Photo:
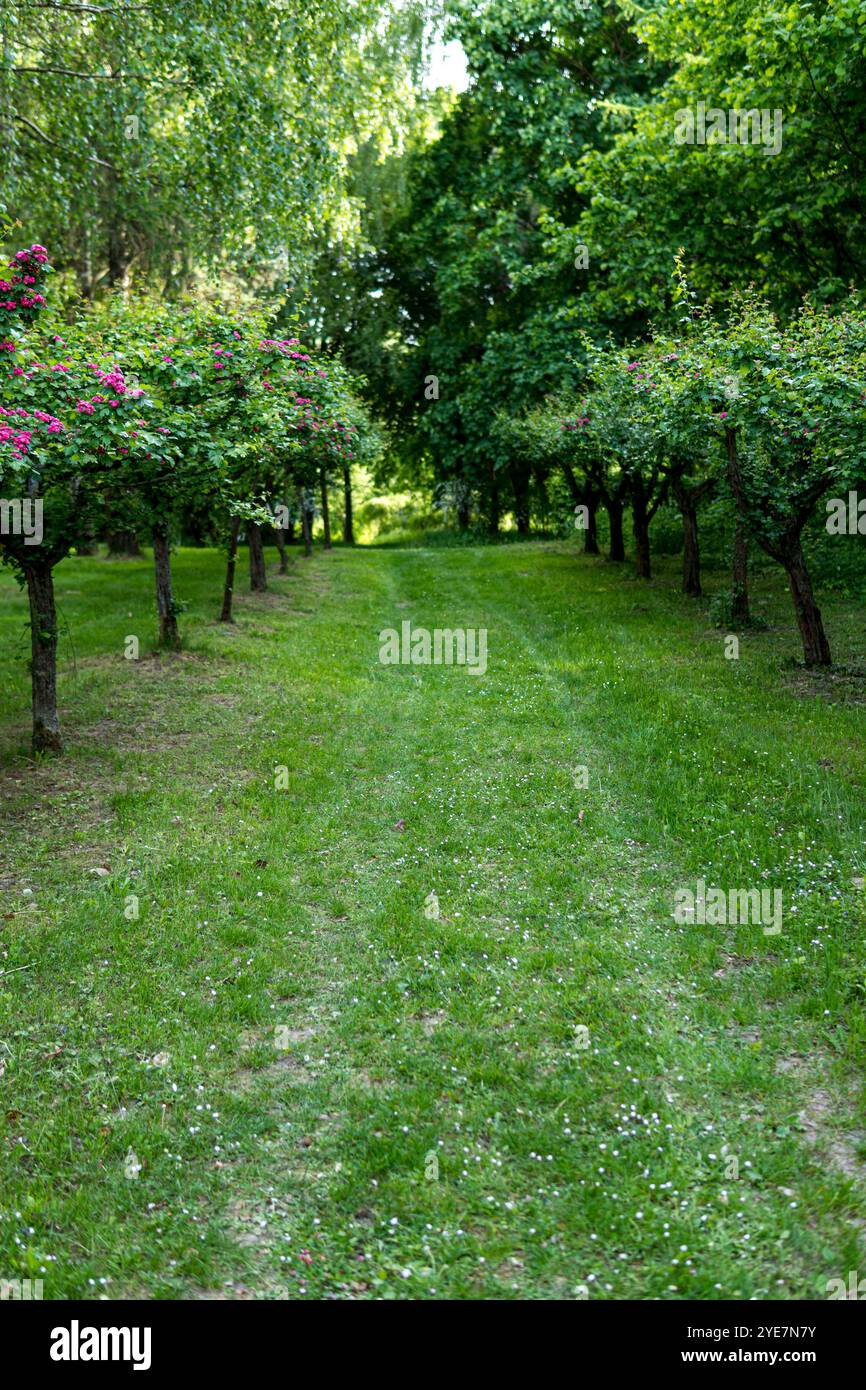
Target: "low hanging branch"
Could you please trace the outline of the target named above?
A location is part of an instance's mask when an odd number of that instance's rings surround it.
[[[142,4],[117,7],[113,6],[94,6],[86,4],[72,3],[64,3],[60,0],[25,0],[14,7],[21,10],[37,10],[89,14],[90,15],[117,14],[129,14],[147,12],[152,8],[148,4]]]
[[[83,80],[125,81],[132,80],[148,83],[152,85],[174,85],[191,87],[195,84],[186,79],[166,77],[157,79],[145,73],[127,72],[102,73],[98,72],[81,72],[61,67],[17,66],[10,70],[17,74],[28,74],[62,76]]]
[[[14,111],[13,117],[17,122],[25,127],[46,143],[60,150],[71,157],[75,157],[72,152],[48,135],[27,118]],[[112,164],[95,155],[85,154],[85,159],[109,170],[113,173],[119,175],[120,171]]]

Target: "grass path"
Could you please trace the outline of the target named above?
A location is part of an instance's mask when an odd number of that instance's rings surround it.
[[[855,682],[798,676],[781,663],[793,646],[784,594],[762,593],[769,630],[742,638],[739,662],[724,660],[722,636],[664,580],[645,587],[561,544],[457,550],[335,551],[274,580],[267,596],[240,598],[235,630],[211,623],[220,581],[217,555],[184,551],[175,566],[189,643],[181,658],[123,660],[125,635],[151,636],[151,578],[147,563],[66,562],[60,572],[60,605],[74,632],[77,674],[62,683],[70,757],[34,768],[20,757],[26,722],[21,598],[4,577],[0,591],[2,815],[0,970],[0,1087],[0,1275],[43,1277],[46,1296],[807,1298],[863,1263],[865,716]],[[488,628],[489,671],[379,666],[377,633],[407,618],[416,626]],[[675,924],[674,893],[699,879],[727,888],[781,887],[785,930]],[[864,663],[864,637],[853,611],[828,611],[841,659]],[[422,910],[432,889],[441,905],[438,920]]]

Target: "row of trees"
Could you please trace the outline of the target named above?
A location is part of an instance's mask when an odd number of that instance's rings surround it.
[[[866,273],[861,158],[866,121],[866,21],[861,0],[808,0],[769,9],[752,1],[635,4],[632,0],[445,0],[448,34],[462,43],[469,75],[467,90],[420,104],[404,150],[384,165],[362,154],[351,162],[356,192],[365,205],[362,246],[335,245],[322,254],[316,286],[316,324],[324,339],[346,345],[347,361],[368,376],[375,401],[400,425],[389,463],[394,480],[432,492],[445,483],[464,500],[459,520],[495,530],[508,512],[524,535],[544,508],[544,465],[493,428],[498,414],[518,415],[553,393],[580,391],[590,362],[580,344],[639,341],[653,324],[674,328],[678,311],[670,269],[681,246],[701,300],[723,313],[731,293],[754,286],[782,316],[790,316],[808,293],[839,304]],[[735,141],[687,144],[677,141],[678,111],[711,108],[767,111],[780,121],[780,149]],[[435,399],[425,389],[431,375],[438,381]]]
[[[813,591],[801,541],[804,529],[825,495],[845,496],[866,477],[866,311],[855,297],[837,312],[808,301],[784,324],[757,293],[736,294],[723,318],[699,305],[678,265],[673,298],[680,311],[676,332],[653,334],[635,350],[584,341],[585,390],[580,397],[556,396],[523,415],[500,417],[497,434],[512,451],[543,466],[561,468],[586,533],[586,550],[598,552],[595,518],[600,505],[608,511],[611,560],[624,560],[623,513],[631,509],[637,577],[651,577],[650,524],[661,503],[673,496],[683,518],[683,591],[694,596],[701,593],[698,529],[698,508],[712,497],[726,495],[737,516],[733,587],[737,616],[748,615],[744,547],[749,538],[786,571],[807,666],[830,664],[830,647]]]
[[[349,486],[352,462],[375,454],[381,440],[358,396],[359,385],[338,362],[306,350],[296,336],[273,330],[272,314],[254,306],[227,306],[190,298],[169,306],[147,297],[117,296],[102,307],[79,311],[68,325],[46,313],[45,285],[51,270],[45,248],[37,244],[14,255],[0,301],[0,493],[5,503],[0,555],[28,590],[31,619],[34,752],[61,751],[56,698],[57,625],[52,574],[57,563],[97,532],[151,533],[160,644],[176,648],[180,640],[171,571],[171,537],[182,517],[193,508],[214,516],[226,539],[227,567],[221,618],[231,622],[238,538],[242,523],[248,530],[253,588],[265,585],[261,527],[287,528],[294,506],[301,518],[309,551],[311,496],[321,490],[328,543],[327,492],[335,474]],[[23,524],[38,515],[39,527]]]

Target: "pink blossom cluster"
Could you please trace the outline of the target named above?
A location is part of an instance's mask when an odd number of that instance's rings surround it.
[[[22,308],[31,308],[43,306],[46,302],[44,296],[40,294],[33,294],[31,295],[22,295],[18,302],[12,299],[4,301],[0,301],[0,308],[4,308],[10,312],[16,311],[19,306]]]
[[[22,262],[28,263],[32,260],[41,265],[47,263],[47,252],[45,247],[39,244],[34,243],[29,250],[23,250],[16,252],[10,264],[13,268],[19,268]]]
[[[21,408],[5,408],[0,405],[0,413],[5,419],[0,421],[0,444],[10,446],[13,457],[24,458],[31,448],[34,430],[33,426],[22,428],[5,422],[11,419],[33,420],[46,426],[48,434],[56,434],[63,431],[63,424],[53,416],[41,410],[35,410],[31,413]]]
[[[40,244],[35,244],[28,250],[17,251],[9,264],[14,273],[9,279],[0,280],[0,293],[11,296],[0,301],[0,311],[17,315],[23,313],[25,319],[32,319],[46,302],[38,287],[44,277],[47,264],[47,252]]]
[[[78,413],[93,414],[95,405],[104,403],[109,405],[112,408],[120,408],[121,402],[117,399],[109,399],[101,395],[95,395],[89,400],[80,400],[77,402],[76,409]]]
[[[311,362],[311,355],[288,350],[292,348],[299,346],[299,340],[294,338],[286,340],[263,339],[259,343],[259,349],[264,350],[278,350],[291,359],[304,362]]]
[[[12,371],[12,375],[24,375],[28,380],[39,370],[49,370],[54,373],[58,372],[67,373],[71,368],[71,364],[59,362],[50,365],[42,362],[34,362],[30,368],[26,371],[20,367],[14,367]]]
[[[125,395],[129,398],[138,398],[145,393],[139,388],[128,388],[121,370],[117,365],[109,372],[105,372],[93,364],[89,364],[100,383],[121,395]],[[98,402],[104,398],[98,397],[92,398]],[[114,405],[118,402],[109,402]]]

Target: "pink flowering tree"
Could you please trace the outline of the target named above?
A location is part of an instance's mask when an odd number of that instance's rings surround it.
[[[298,484],[308,498],[318,488],[324,535],[324,549],[331,550],[332,542],[329,499],[329,488],[335,479],[342,478],[344,493],[344,540],[352,540],[351,487],[351,469],[354,460],[377,451],[379,436],[354,388],[358,385],[338,360],[311,362],[306,373],[306,381],[296,399],[300,412],[294,426],[300,443],[297,465]],[[310,546],[309,505],[301,515],[306,522],[304,538],[308,554]]]
[[[309,537],[310,514],[303,482],[309,483],[315,472],[305,467],[304,434],[313,403],[305,394],[311,380],[325,374],[296,337],[264,336],[258,342],[259,359],[256,374],[261,371],[263,391],[268,399],[268,409],[258,422],[257,434],[264,446],[264,451],[255,462],[258,493],[269,508],[269,519],[281,548],[281,568],[284,573],[287,567],[282,535],[292,510],[289,498],[293,499],[300,518],[305,537]],[[261,525],[255,521],[249,525],[251,588],[265,589],[266,581]]]
[[[297,402],[299,383],[307,378],[311,360],[296,340],[269,337],[267,315],[254,307],[221,307],[189,298],[170,307],[148,300],[117,302],[102,323],[102,343],[146,386],[145,404],[156,409],[172,446],[151,449],[147,467],[127,465],[127,475],[152,524],[162,640],[176,645],[177,631],[171,610],[170,535],[181,513],[192,504],[224,519],[227,565],[222,618],[231,622],[237,550],[241,526],[246,528],[250,551],[251,587],[266,588],[261,529],[272,517],[272,503],[284,496],[297,447],[295,423],[302,412]]]
[[[171,538],[184,511],[193,505],[229,515],[231,530],[243,519],[268,515],[258,506],[246,507],[252,487],[250,460],[261,455],[260,424],[254,417],[250,396],[264,397],[261,386],[250,379],[248,339],[254,336],[241,315],[234,317],[192,300],[170,308],[144,300],[119,303],[102,326],[104,348],[123,362],[127,377],[146,384],[141,400],[145,417],[136,427],[137,437],[146,447],[128,455],[123,482],[132,488],[152,535],[161,646],[178,647],[180,640],[177,618],[181,606],[174,599],[171,565]]]
[[[15,254],[2,284],[0,310],[4,351],[0,377],[0,559],[11,567],[28,594],[31,632],[32,746],[35,753],[60,752],[61,741],[56,692],[57,623],[52,569],[71,549],[94,502],[85,466],[69,426],[66,372],[42,370],[31,363],[25,345],[25,331],[31,328],[46,302],[40,289],[50,269],[43,247],[35,246]]]
[[[50,268],[45,248],[35,243],[31,248],[16,252],[0,282],[0,499],[0,559],[14,570],[17,579],[27,590],[30,610],[33,749],[36,753],[60,751],[61,745],[56,698],[56,663],[57,625],[52,576],[53,566],[65,552],[62,537],[67,536],[83,502],[64,470],[65,432],[62,422],[41,402],[23,401],[19,386],[25,375],[19,356],[22,336],[46,304],[42,290]]]
[[[156,422],[164,417],[157,404],[142,387],[129,385],[120,365],[109,363],[102,367],[90,364],[102,389],[76,403],[79,442],[92,454],[95,449],[105,497],[110,499],[118,492],[135,495],[149,521],[152,535],[159,646],[175,650],[181,645],[177,617],[182,608],[174,599],[170,560],[170,531],[173,514],[194,491],[198,472],[184,447],[186,442],[184,430],[174,419],[171,426]]]
[[[57,623],[52,574],[53,567],[68,551],[68,538],[81,522],[84,499],[64,463],[66,436],[63,424],[48,411],[0,404],[0,560],[12,567],[20,583],[27,588],[30,613],[32,704],[32,745],[35,753],[61,751],[56,695]]]
[[[15,351],[15,337],[35,322],[46,303],[44,293],[45,281],[51,270],[45,248],[37,243],[28,248],[16,252],[3,276],[0,276],[0,350]]]
[[[129,385],[115,362],[92,353],[94,339],[81,324],[72,326],[66,339],[55,334],[40,341],[29,303],[24,305],[27,323],[9,313],[8,325],[15,347],[0,375],[0,490],[10,522],[2,526],[2,555],[28,589],[31,617],[33,708],[33,747],[36,752],[60,752],[61,740],[56,698],[57,627],[52,572],[103,512],[108,499],[122,489],[142,492],[158,478],[165,489],[181,443],[167,426],[154,423],[154,405],[139,386]],[[32,263],[15,257],[12,266]],[[31,300],[31,285],[24,297]]]
[[[354,461],[372,463],[381,454],[382,436],[360,396],[363,381],[349,373],[339,359],[318,356],[302,349],[295,338],[270,340],[270,348],[277,348],[288,360],[290,370],[280,373],[279,383],[284,409],[279,450],[284,459],[282,478],[284,497],[294,496],[293,514],[299,515],[306,555],[312,553],[312,527],[318,494],[326,551],[332,548],[329,490],[333,483],[341,478],[344,492],[344,542],[353,543],[351,472]],[[276,513],[288,517],[289,506],[277,506]]]
[[[74,465],[80,469],[79,486],[99,498],[98,520],[111,513],[120,498],[133,504],[148,518],[153,531],[160,646],[178,647],[177,610],[172,594],[168,550],[166,513],[179,503],[190,470],[181,466],[185,443],[182,430],[162,423],[167,414],[134,376],[129,377],[102,340],[92,321],[86,316],[71,327],[65,339],[54,335],[20,375],[17,392],[52,404],[54,411],[65,423]]]

